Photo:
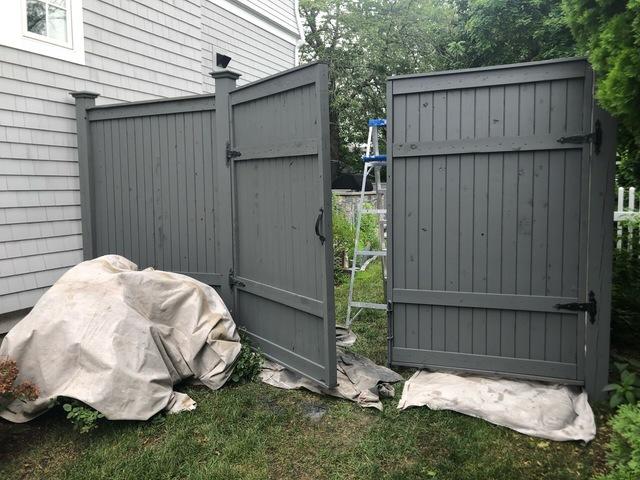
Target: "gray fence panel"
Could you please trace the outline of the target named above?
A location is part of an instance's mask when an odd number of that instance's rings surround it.
[[[232,173],[234,220],[234,258],[236,285],[236,322],[243,327],[265,355],[323,384],[331,386],[336,383],[335,321],[334,317],[331,224],[330,170],[328,140],[328,74],[326,65],[314,64],[289,71],[235,90],[231,94],[233,149],[240,154],[232,160]],[[323,243],[316,233],[316,224],[320,234],[326,238]]]
[[[238,74],[225,70],[211,73],[216,82],[216,94],[95,107],[96,93],[75,92],[79,130],[79,154],[83,209],[83,245],[86,259],[106,254],[120,254],[136,262],[140,268],[150,267],[187,274],[217,288],[235,318],[267,356],[329,387],[336,384],[336,365],[329,146],[328,66],[312,63],[235,89]],[[232,140],[238,153],[231,162],[229,152]]]
[[[152,266],[159,269],[184,273],[214,286],[221,286],[227,274],[218,260],[216,241],[217,234],[231,236],[231,230],[217,232],[216,210],[232,208],[230,198],[214,198],[216,162],[214,157],[215,143],[215,101],[213,96],[206,95],[169,101],[145,102],[98,107],[88,110],[90,149],[93,184],[93,223],[95,243],[95,256],[111,253],[120,254],[134,261],[141,268]]]
[[[596,288],[587,280],[587,266],[596,261],[588,255],[589,193],[590,144],[558,143],[557,138],[591,132],[592,74],[587,62],[578,59],[418,76],[394,77],[388,82],[391,163],[388,202],[391,210],[389,298],[392,302],[390,361],[400,365],[442,367],[492,372],[581,384],[585,382],[586,315],[554,309],[556,303],[585,302],[588,291]],[[604,323],[608,323],[608,310],[599,311]],[[595,267],[589,278],[597,278],[601,271]]]

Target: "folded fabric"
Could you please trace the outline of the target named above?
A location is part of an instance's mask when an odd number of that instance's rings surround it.
[[[376,364],[367,358],[356,354],[338,349],[337,356],[337,386],[333,388],[326,388],[299,374],[289,371],[283,366],[271,361],[265,361],[260,377],[263,382],[276,387],[286,389],[306,389],[316,393],[342,398],[358,403],[361,407],[383,409],[380,397],[393,397],[395,392],[391,384],[402,380],[401,376],[388,368]]]
[[[451,410],[483,419],[495,424],[507,427],[524,434],[547,439],[560,441],[579,440],[589,442],[595,437],[596,429],[594,416],[588,401],[586,393],[574,387],[536,382],[483,377],[474,375],[434,372],[423,370],[415,373],[404,385],[402,396],[397,407],[402,410],[411,407],[426,406],[435,410]]]

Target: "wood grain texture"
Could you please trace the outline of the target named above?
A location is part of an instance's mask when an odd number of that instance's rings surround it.
[[[511,359],[486,363],[483,359],[475,367],[502,373],[557,378],[584,384],[585,315],[558,311],[555,304],[579,301],[586,293],[587,228],[589,207],[589,148],[579,144],[559,143],[556,139],[588,130],[592,98],[585,60],[521,65],[490,70],[407,77],[390,80],[391,165],[392,225],[390,232],[391,284],[389,292],[393,305],[391,361],[414,365],[465,366],[455,360],[457,355]],[[546,373],[541,369],[545,364],[551,369]]]
[[[333,291],[330,177],[328,139],[328,81],[326,65],[316,64],[298,68],[284,74],[245,86],[230,93],[233,149],[241,154],[232,160],[232,187],[234,226],[234,274],[245,284],[237,287],[235,322],[249,331],[256,343],[267,356],[306,376],[326,385],[334,385],[336,380],[335,351],[335,320],[333,308]],[[326,238],[323,244],[315,231],[316,220],[320,231]]]

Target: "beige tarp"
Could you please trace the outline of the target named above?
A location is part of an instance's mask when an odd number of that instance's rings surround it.
[[[587,394],[576,387],[521,380],[512,380],[495,377],[484,377],[470,374],[426,371],[422,370],[415,373],[405,384],[398,408],[402,410],[411,407],[424,406],[436,410],[451,410],[483,419],[495,424],[507,427],[524,434],[557,441],[581,440],[588,443],[595,437],[596,431],[595,419],[587,398]]]
[[[380,397],[393,397],[395,392],[392,384],[402,380],[399,374],[385,367],[376,364],[368,358],[337,348],[337,386],[333,388],[326,388],[309,379],[288,370],[282,365],[266,360],[259,377],[263,382],[276,387],[286,389],[306,389],[316,393],[342,398],[358,403],[361,407],[374,408],[382,411],[383,407]]]
[[[187,276],[149,269],[138,272],[136,265],[121,256],[107,255],[78,265],[67,272],[47,291],[30,313],[8,333],[0,348],[0,356],[8,356],[16,361],[20,370],[19,380],[30,380],[40,388],[40,398],[34,402],[13,402],[0,416],[14,422],[28,421],[49,408],[56,397],[63,396],[77,399],[91,406],[112,420],[145,420],[164,409],[192,408],[194,404],[187,397],[173,392],[173,385],[193,377],[213,390],[220,388],[226,381],[241,347],[235,325],[223,302],[214,289]]]

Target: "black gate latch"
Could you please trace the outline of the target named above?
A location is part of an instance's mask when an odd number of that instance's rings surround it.
[[[588,302],[584,303],[575,302],[575,303],[558,304],[554,305],[554,308],[561,310],[588,312],[590,323],[595,323],[597,311],[597,303],[594,292],[590,291],[588,295]]]
[[[230,288],[234,288],[235,286],[242,287],[246,287],[245,283],[240,281],[235,277],[235,273],[233,269],[229,269],[229,284]]]
[[[227,165],[228,165],[231,159],[241,156],[241,153],[232,149],[231,146],[230,142],[226,142],[226,161]]]
[[[602,141],[602,129],[600,120],[597,120],[595,124],[595,131],[591,133],[583,135],[576,135],[564,137],[560,137],[557,141],[563,144],[567,143],[576,144],[594,142],[594,149],[596,154],[599,154],[600,152]]]

